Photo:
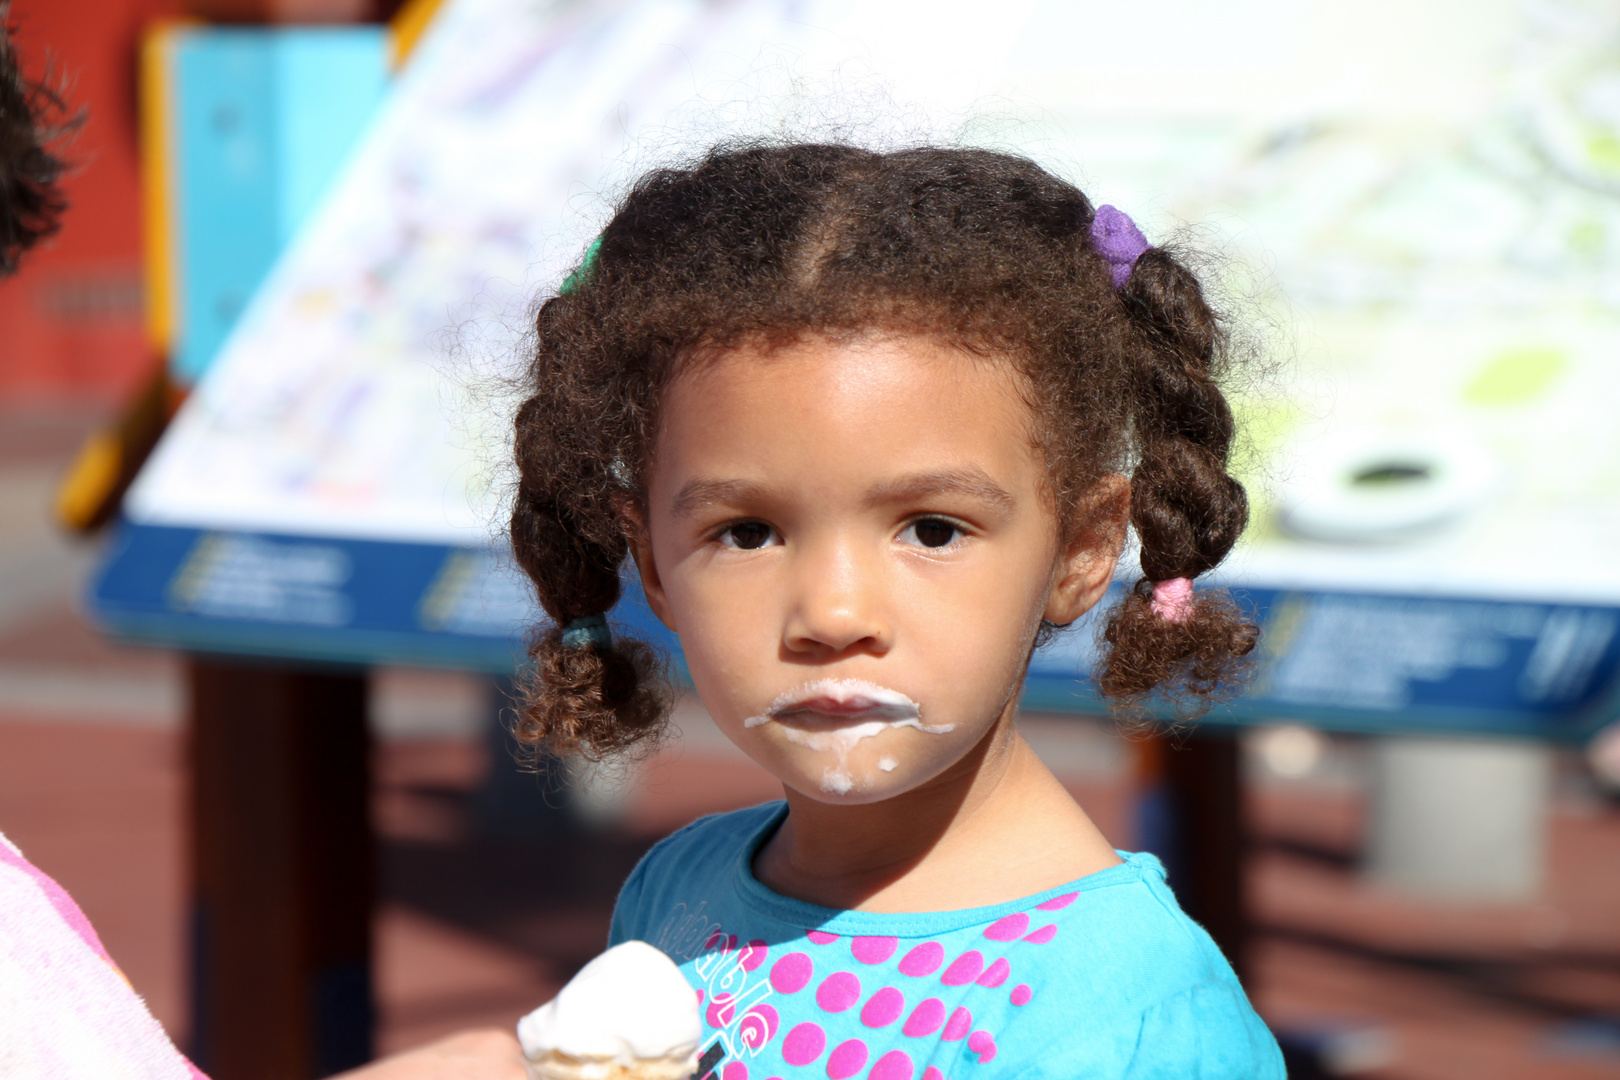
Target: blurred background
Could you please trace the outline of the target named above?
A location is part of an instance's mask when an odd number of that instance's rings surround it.
[[[1117,846],[1161,852],[1188,907],[1222,941],[1299,1077],[1578,1078],[1620,1075],[1620,565],[1620,374],[1620,16],[1601,3],[1142,3],[859,4],[742,0],[12,0],[10,26],[25,67],[86,118],[59,150],[71,161],[63,229],[0,283],[0,829],[75,896],[158,1019],[216,1078],[322,1075],[466,1026],[515,1023],[601,948],[616,887],[649,844],[695,816],[775,798],[779,789],[719,736],[694,698],[682,699],[673,744],[635,768],[518,771],[502,723],[530,602],[498,546],[505,408],[527,301],[577,262],[617,187],[648,165],[724,135],[845,133],[880,144],[953,139],[1023,150],[1135,216],[1154,239],[1175,235],[1225,256],[1209,273],[1265,334],[1257,377],[1239,387],[1256,521],[1228,577],[1268,631],[1254,692],[1189,735],[1123,735],[1075,680],[1089,653],[1082,633],[1041,654],[1033,668],[1025,732]],[[645,626],[633,595],[616,617]]]

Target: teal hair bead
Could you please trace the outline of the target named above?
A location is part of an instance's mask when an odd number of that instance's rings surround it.
[[[572,649],[593,646],[602,651],[612,650],[612,635],[604,615],[590,615],[574,619],[563,630],[561,639],[562,647]]]

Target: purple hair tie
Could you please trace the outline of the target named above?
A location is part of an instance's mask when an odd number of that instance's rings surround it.
[[[1112,205],[1102,205],[1097,208],[1090,229],[1090,234],[1095,248],[1108,264],[1114,287],[1118,290],[1125,285],[1138,258],[1152,246],[1129,216]]]

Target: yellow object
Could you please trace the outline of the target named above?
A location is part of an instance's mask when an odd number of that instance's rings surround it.
[[[110,430],[97,433],[88,439],[79,453],[57,493],[55,509],[60,523],[77,533],[91,530],[100,515],[108,495],[117,483],[122,472],[123,456],[121,441],[116,431]]]
[[[1471,404],[1498,406],[1524,404],[1542,395],[1556,382],[1567,366],[1567,355],[1560,349],[1545,347],[1531,347],[1505,351],[1492,358],[1476,375],[1464,391],[1464,399]]]
[[[392,40],[392,66],[397,70],[403,66],[442,4],[444,0],[408,0],[392,19],[389,28]]]
[[[94,532],[116,515],[124,493],[179,406],[183,393],[169,378],[165,361],[156,357],[150,375],[116,421],[87,440],[58,490],[55,508],[59,523],[74,532]]]
[[[142,40],[139,65],[139,105],[143,219],[146,254],[146,317],[149,339],[161,356],[169,354],[176,325],[175,311],[177,270],[174,237],[173,180],[171,173],[174,145],[173,43],[185,23],[170,20],[153,27]]]
[[[166,361],[176,330],[177,279],[173,163],[175,146],[174,49],[177,38],[195,20],[170,20],[155,25],[143,37],[139,54],[138,87],[142,217],[145,250],[146,326],[154,354],[154,370],[116,422],[89,437],[57,491],[54,510],[60,524],[73,532],[92,532],[116,514],[123,493],[139,465],[163,431],[179,399],[168,377]]]

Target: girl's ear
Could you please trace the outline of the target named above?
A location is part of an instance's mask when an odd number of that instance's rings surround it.
[[[636,564],[642,587],[648,606],[664,626],[674,632],[675,628],[669,610],[667,598],[652,555],[650,538],[641,506],[629,496],[616,500],[616,508],[626,535],[630,553]]]
[[[1074,531],[1067,547],[1055,568],[1044,618],[1055,625],[1069,625],[1090,610],[1105,594],[1113,578],[1125,540],[1130,510],[1130,483],[1126,477],[1115,474],[1101,480],[1075,510],[1082,525]]]

